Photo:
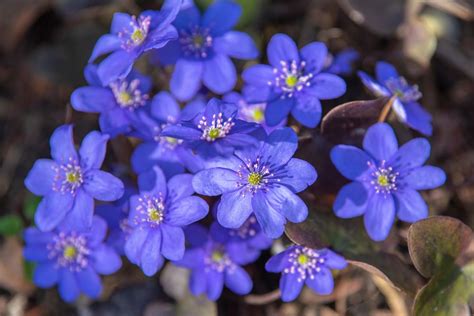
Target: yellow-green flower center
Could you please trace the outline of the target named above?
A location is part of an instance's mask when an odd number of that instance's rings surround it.
[[[255,186],[255,185],[259,185],[262,179],[263,178],[261,174],[256,172],[253,172],[248,175],[248,183]]]
[[[214,252],[213,250],[211,257],[212,261],[216,262],[217,263],[221,262],[223,260],[224,256],[224,255],[221,251],[215,250]]]
[[[264,117],[264,111],[263,113],[262,109],[256,109],[253,113],[253,118],[256,122],[260,122],[263,121]]]
[[[132,100],[132,98],[130,94],[126,91],[121,91],[118,96],[119,102],[121,104],[129,104]]]
[[[70,260],[71,259],[73,259],[77,254],[77,249],[73,246],[66,246],[63,251],[63,257]]]
[[[149,220],[153,222],[161,222],[161,221],[163,218],[163,214],[159,210],[155,208],[152,208],[148,210],[148,212]]]
[[[76,183],[80,182],[81,178],[81,174],[77,171],[73,171],[66,173],[66,178],[67,182],[72,183]]]
[[[177,138],[169,137],[165,137],[165,140],[170,144],[176,144],[178,143],[178,139]]]
[[[204,39],[202,35],[197,34],[197,35],[194,36],[192,41],[193,41],[194,46],[197,47],[201,47],[204,43]]]
[[[144,34],[142,30],[138,28],[136,28],[133,32],[131,36],[131,39],[136,43],[141,43],[144,39]]]
[[[297,77],[293,75],[290,75],[286,77],[285,82],[287,86],[291,88],[295,87],[298,82],[298,78]]]
[[[309,261],[309,257],[308,256],[304,254],[300,254],[297,259],[298,263],[301,265],[306,265],[308,262]]]
[[[211,139],[215,139],[219,137],[220,133],[220,130],[217,128],[213,128],[209,131],[208,135]]]
[[[382,174],[377,177],[377,182],[380,186],[385,187],[389,185],[390,183],[390,181],[387,175],[383,174]]]

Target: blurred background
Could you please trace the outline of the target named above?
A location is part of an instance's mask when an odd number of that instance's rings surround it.
[[[198,302],[183,293],[183,275],[168,266],[160,275],[161,283],[155,278],[145,278],[136,267],[127,266],[116,275],[105,278],[105,290],[100,301],[94,303],[82,298],[73,306],[61,302],[54,290],[42,291],[33,288],[30,283],[32,267],[23,262],[21,254],[21,230],[31,224],[38,199],[25,190],[23,179],[35,160],[49,156],[49,137],[55,127],[66,122],[75,123],[78,140],[90,130],[98,128],[96,116],[73,112],[69,103],[70,92],[85,83],[82,71],[99,36],[107,32],[113,13],[118,11],[137,13],[144,9],[160,9],[160,0],[0,0],[0,315],[217,315],[294,315],[403,315],[408,311],[396,302],[401,296],[363,271],[350,268],[340,277],[335,292],[328,297],[319,297],[305,292],[296,303],[249,304],[226,292],[217,305],[210,302]],[[394,64],[410,83],[418,83],[423,94],[422,105],[434,116],[431,163],[443,167],[448,175],[448,184],[425,195],[433,214],[448,215],[460,219],[471,228],[474,224],[474,0],[239,0],[245,11],[238,27],[250,33],[256,41],[264,59],[266,43],[274,33],[281,32],[291,35],[300,46],[312,41],[324,41],[333,54],[352,47],[360,53],[360,59],[353,65],[372,74],[376,60],[386,60]],[[354,73],[345,77],[349,91],[336,102],[327,102],[324,111],[340,103],[371,98]],[[277,286],[278,276],[264,274],[262,268],[253,271],[256,292],[268,293]],[[109,147],[108,163],[127,162],[131,146],[120,138]],[[163,83],[170,72],[159,72],[147,63],[139,65],[154,76],[155,82]],[[204,8],[212,0],[196,0],[197,5]],[[261,268],[270,255],[265,254],[256,265]],[[168,87],[156,85],[154,93]],[[417,135],[405,130],[405,138]],[[400,235],[406,234],[406,227],[401,226]],[[245,63],[237,63],[241,70]]]

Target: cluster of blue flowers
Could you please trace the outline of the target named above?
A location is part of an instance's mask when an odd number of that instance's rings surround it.
[[[317,180],[317,172],[310,163],[294,157],[298,147],[298,137],[294,130],[286,125],[290,115],[303,126],[314,129],[322,118],[321,100],[338,98],[346,92],[346,82],[339,76],[349,73],[357,53],[351,49],[333,57],[322,42],[311,42],[299,50],[293,40],[285,34],[274,34],[267,47],[268,64],[257,64],[247,68],[242,75],[244,86],[240,92],[233,91],[237,81],[237,71],[231,59],[255,59],[259,52],[249,34],[232,30],[241,15],[241,7],[230,1],[216,1],[202,15],[194,5],[183,5],[182,0],[165,0],[161,11],[145,11],[137,17],[122,13],[114,14],[110,33],[99,38],[84,72],[88,85],[75,90],[71,97],[72,108],[79,111],[99,114],[100,130],[87,134],[77,152],[71,124],[56,128],[50,140],[52,159],[38,159],[25,180],[26,187],[34,194],[43,197],[36,211],[35,226],[25,232],[25,259],[37,262],[34,283],[45,288],[58,284],[60,296],[67,301],[73,301],[81,292],[94,298],[101,294],[100,276],[114,273],[122,266],[121,256],[125,256],[148,276],[154,275],[163,266],[165,259],[191,270],[189,285],[193,295],[206,294],[211,301],[219,298],[224,286],[241,295],[249,293],[253,287],[251,278],[242,266],[253,262],[283,234],[287,222],[300,223],[308,217],[308,205],[297,195]],[[334,204],[335,215],[344,218],[364,215],[367,232],[375,242],[386,239],[395,218],[411,223],[428,216],[428,207],[417,190],[431,189],[444,184],[445,174],[440,168],[422,165],[429,157],[430,145],[426,139],[414,139],[399,148],[394,132],[388,124],[382,123],[370,127],[365,137],[362,150],[352,146],[338,145],[332,151],[331,158],[338,170],[352,182],[341,188]],[[330,269],[345,269],[345,259],[328,249],[314,249],[293,245],[270,259],[265,266],[267,271],[281,274],[281,298],[285,301],[296,299],[304,284],[322,296],[331,293],[335,284]],[[431,118],[416,101],[422,96],[415,86],[410,86],[388,63],[377,64],[377,82],[361,71],[360,77],[374,94],[393,97],[393,109],[402,122],[427,135],[431,134]],[[129,178],[119,178],[100,169],[105,157],[107,142],[120,135],[141,139],[131,158],[131,168],[137,176],[137,185]],[[152,80],[134,69],[135,63],[146,51],[155,67],[174,67],[169,84],[171,92],[161,91],[152,96]],[[213,203],[211,214],[214,222],[207,228],[197,223],[209,214],[209,203]],[[208,97],[212,93],[223,98]],[[178,102],[188,102],[182,108]]]

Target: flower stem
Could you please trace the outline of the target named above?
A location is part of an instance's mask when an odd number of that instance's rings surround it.
[[[275,301],[279,299],[281,295],[280,289],[277,289],[273,291],[265,294],[259,295],[248,295],[244,297],[244,301],[249,304],[256,305],[265,305]]]
[[[378,119],[378,122],[385,122],[385,120],[386,120],[394,102],[396,98],[395,94],[394,96],[391,97],[384,106],[382,110]]]

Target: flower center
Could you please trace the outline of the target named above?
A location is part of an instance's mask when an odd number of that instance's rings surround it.
[[[161,211],[157,209],[152,207],[153,208],[148,209],[148,213],[149,221],[157,223],[160,223],[163,219],[163,215]]]
[[[205,28],[194,27],[191,31],[181,31],[179,41],[185,55],[191,57],[198,59],[204,59],[208,57],[211,52],[213,43],[213,39],[211,35],[209,30]]]
[[[205,270],[213,270],[218,272],[222,272],[227,269],[232,269],[234,266],[234,264],[227,254],[223,245],[219,244],[209,244],[210,248],[207,249],[207,254],[204,260],[205,266]]]
[[[222,138],[229,134],[231,129],[235,124],[231,118],[224,120],[222,112],[217,114],[213,114],[211,122],[209,123],[206,117],[203,116],[199,122],[198,126],[203,132],[201,138],[209,142],[212,142],[219,138]]]
[[[392,192],[397,190],[397,178],[399,173],[394,171],[392,167],[386,166],[386,162],[382,161],[379,167],[377,167],[370,162],[368,163],[369,167],[373,170],[371,174],[372,180],[369,181],[373,186],[377,194],[378,193],[389,194]]]
[[[308,256],[304,254],[300,254],[298,257],[297,262],[298,260],[298,264],[302,265],[306,265],[309,261],[310,260]]]
[[[306,62],[302,60],[299,64],[294,60],[289,62],[283,61],[280,62],[281,66],[278,68],[274,68],[273,73],[274,71],[275,77],[274,82],[271,81],[267,83],[271,86],[274,86],[278,90],[280,90],[282,94],[281,98],[291,98],[296,93],[302,91],[305,87],[309,87],[311,84],[311,80],[313,77],[313,73],[305,73]]]
[[[129,28],[125,28],[117,34],[122,40],[122,48],[127,51],[130,51],[136,47],[141,45],[145,40],[148,34],[151,22],[151,17],[149,16],[136,18],[135,16],[132,16],[130,24],[131,32]]]
[[[113,93],[117,103],[121,108],[128,109],[132,111],[141,106],[144,106],[149,98],[148,94],[144,94],[139,88],[140,81],[137,78],[129,82],[125,80],[115,82],[110,84],[110,87]]]
[[[69,260],[73,259],[77,254],[77,249],[73,246],[66,246],[64,249],[63,253],[63,257]]]
[[[243,100],[242,100],[238,102],[239,108],[239,118],[241,118],[249,122],[263,123],[264,121],[264,113],[266,105],[265,103],[252,104],[248,104]]]
[[[66,181],[70,183],[71,184],[82,183],[82,175],[80,171],[81,170],[74,170],[66,173]]]
[[[289,76],[285,79],[285,81],[286,85],[291,88],[293,88],[298,82],[298,78],[295,76],[291,75]]]
[[[218,250],[214,250],[212,253],[211,257],[212,261],[217,262],[215,263],[220,263],[224,258],[224,253]]]
[[[290,263],[289,267],[285,268],[282,273],[293,274],[299,274],[297,281],[302,282],[307,278],[314,279],[316,274],[317,274],[321,271],[321,267],[325,264],[325,259],[321,253],[312,249],[305,247],[296,247],[294,251],[289,255],[288,262]]]
[[[251,172],[248,177],[248,183],[254,186],[259,185],[263,177],[260,173],[255,172]]]
[[[390,78],[386,80],[385,84],[390,91],[401,100],[404,102],[411,102],[416,101],[422,97],[422,93],[419,90],[417,85],[409,85],[404,77],[399,77],[397,78]]]
[[[87,240],[85,236],[73,231],[74,232],[67,233],[61,232],[54,237],[51,243],[47,245],[48,257],[49,258],[56,261],[57,268],[58,267],[66,268],[73,272],[77,272],[82,270],[87,267],[90,250],[87,245]]]
[[[78,188],[82,185],[83,181],[83,173],[81,168],[78,163],[75,159],[71,157],[68,163],[54,168],[55,174],[55,179],[53,186],[53,190],[59,192],[64,193],[68,192],[74,194]]]
[[[158,227],[163,221],[165,217],[165,203],[161,193],[156,196],[150,196],[146,195],[140,196],[138,200],[140,202],[136,208],[137,212],[134,220],[135,224],[140,225],[144,225],[149,227],[154,228]]]
[[[237,175],[239,176],[239,180],[237,183],[237,188],[244,188],[240,191],[242,196],[248,193],[253,194],[260,190],[267,191],[272,182],[278,182],[281,180],[275,176],[275,174],[271,173],[267,165],[261,162],[261,158],[257,157],[254,161],[247,159],[244,164],[240,165],[237,171]]]

